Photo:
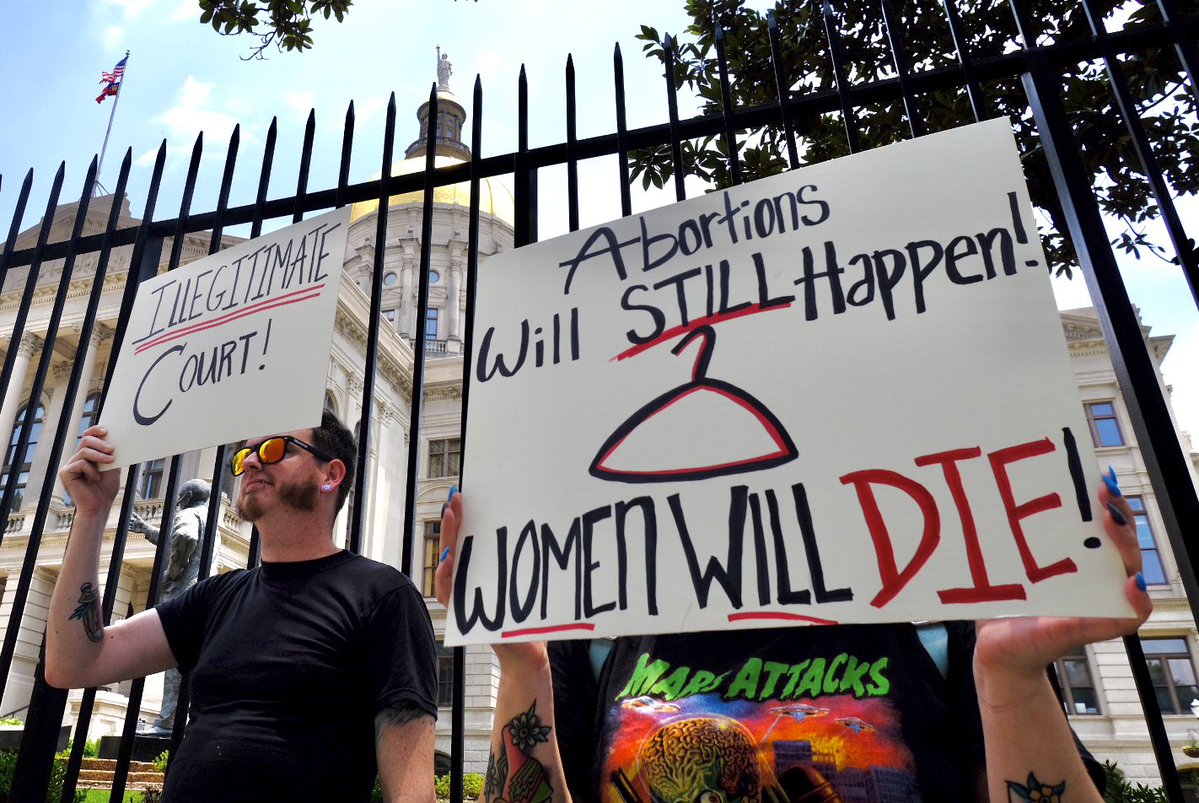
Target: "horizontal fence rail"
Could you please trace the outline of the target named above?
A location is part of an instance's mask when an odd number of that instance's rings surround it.
[[[615,103],[610,134],[578,137],[574,60],[564,64],[566,137],[563,142],[531,148],[527,76],[518,75],[517,146],[511,153],[483,156],[484,96],[481,81],[474,82],[468,118],[473,121],[469,160],[437,167],[439,87],[430,91],[421,172],[393,176],[397,116],[394,94],[386,110],[378,180],[350,182],[356,128],[353,103],[344,116],[336,186],[309,187],[317,120],[314,110],[307,119],[293,194],[268,198],[273,187],[291,180],[273,174],[278,126],[269,126],[253,203],[229,203],[241,133],[236,128],[227,146],[218,199],[211,211],[191,208],[205,146],[202,134],[194,144],[176,215],[158,216],[166,143],[158,150],[139,225],[121,227],[121,208],[132,165],[127,152],[103,228],[84,231],[97,177],[94,162],[78,195],[70,237],[50,243],[50,231],[65,194],[63,166],[52,181],[36,243],[17,248],[31,203],[32,169],[18,182],[0,175],[0,193],[15,194],[14,212],[0,256],[0,289],[15,292],[9,278],[27,270],[0,372],[0,397],[30,402],[6,444],[13,462],[0,493],[0,509],[10,511],[17,494],[22,457],[33,442],[49,456],[28,528],[24,507],[9,518],[0,540],[27,532],[26,554],[18,577],[5,590],[13,605],[0,654],[0,696],[14,681],[18,635],[25,624],[36,571],[49,556],[43,535],[60,529],[54,516],[57,466],[73,449],[96,354],[99,304],[114,250],[131,249],[111,339],[107,369],[91,421],[103,406],[138,283],[182,264],[188,235],[202,237],[210,254],[221,249],[229,227],[246,226],[255,238],[269,221],[300,221],[306,214],[362,202],[376,202],[367,332],[356,394],[361,412],[357,468],[346,534],[347,549],[361,551],[370,489],[380,471],[375,421],[390,198],[419,192],[421,216],[407,435],[401,570],[414,578],[418,487],[425,406],[426,355],[440,356],[447,344],[426,331],[437,188],[466,183],[470,190],[465,260],[463,364],[469,366],[480,243],[482,181],[502,177],[512,182],[515,213],[512,229],[516,247],[538,240],[540,169],[565,167],[568,229],[579,229],[580,162],[615,156],[622,214],[632,213],[630,162],[661,150],[676,199],[687,197],[688,154],[697,142],[716,142],[726,158],[722,174],[729,185],[747,180],[743,155],[769,131],[777,133],[783,165],[796,169],[809,161],[807,133],[816,120],[834,120],[843,133],[843,154],[931,131],[925,105],[938,93],[961,103],[963,123],[992,117],[996,85],[1020,87],[1037,148],[1047,163],[1065,231],[1092,294],[1194,616],[1199,610],[1199,547],[1183,536],[1199,527],[1199,504],[1139,322],[1121,278],[1096,195],[1096,175],[1077,145],[1075,122],[1063,102],[1063,84],[1085,64],[1102,64],[1113,107],[1138,157],[1128,169],[1148,182],[1180,270],[1198,300],[1199,254],[1181,219],[1147,127],[1146,111],[1129,86],[1128,64],[1149,54],[1173,53],[1178,90],[1199,101],[1195,78],[1199,16],[1159,0],[1156,22],[1107,32],[1099,0],[1079,0],[1087,25],[1083,35],[1059,38],[1040,29],[1041,10],[1014,0],[1009,9],[1010,47],[999,53],[972,53],[976,32],[957,0],[937,6],[948,37],[937,60],[912,51],[904,21],[911,7],[883,0],[874,11],[882,36],[875,63],[857,64],[846,45],[852,27],[836,3],[814,4],[809,32],[825,57],[819,76],[789,75],[785,54],[794,48],[772,16],[767,24],[771,85],[748,92],[736,70],[723,23],[713,26],[717,92],[703,114],[680,118],[681,73],[697,55],[669,36],[659,43],[665,123],[628,128],[624,60],[618,47],[612,56]],[[16,800],[42,800],[49,786],[56,740],[69,695],[47,685],[38,660],[12,791]],[[91,289],[52,439],[47,438],[34,411],[45,391],[74,268],[82,256],[96,259]],[[1170,800],[1183,800],[1181,785],[1139,641],[1125,640],[1162,779]],[[113,618],[143,466],[126,470],[104,588],[103,621]],[[154,470],[165,476],[145,608],[156,602],[181,475],[181,455]],[[452,654],[451,801],[463,800],[466,653],[459,647]],[[80,701],[60,800],[74,800],[98,692],[88,688]],[[135,679],[128,689],[120,753],[111,787],[116,801],[127,787],[145,679]],[[201,550],[202,573],[208,573],[222,519],[226,449],[219,446],[212,466],[213,488]],[[29,330],[39,278],[46,265],[62,262],[56,300],[44,333]],[[185,730],[188,695],[184,677],[171,745],[177,749]],[[462,373],[460,453],[466,449],[469,372]],[[882,108],[897,122],[881,137],[869,121]],[[257,564],[257,531],[251,532],[246,565]]]

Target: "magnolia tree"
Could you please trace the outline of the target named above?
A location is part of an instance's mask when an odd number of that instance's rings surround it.
[[[1064,82],[1066,108],[1085,162],[1092,171],[1102,211],[1121,225],[1114,243],[1134,255],[1174,256],[1146,236],[1145,224],[1160,214],[1115,102],[1102,61],[1072,65]],[[896,76],[896,68],[878,0],[776,2],[773,12],[780,34],[782,70],[794,97],[836,89],[823,15],[839,35],[848,82],[856,85]],[[685,0],[691,23],[675,40],[674,84],[694,94],[704,114],[720,114],[722,106],[715,43],[715,20],[719,19],[726,32],[725,48],[734,107],[749,108],[778,100],[766,13],[745,8],[744,0]],[[1173,49],[1145,51],[1121,61],[1161,170],[1177,195],[1199,192],[1199,134],[1195,95],[1185,88],[1183,71]],[[1043,151],[1020,79],[1011,78],[982,82],[982,116],[1008,116],[1013,122],[1051,267],[1067,274],[1075,260]],[[914,0],[892,0],[898,42],[913,72],[957,66],[958,60],[943,4]],[[1009,0],[975,0],[958,4],[971,58],[978,61],[1012,52],[1021,46]],[[846,128],[839,112],[800,115],[795,121],[799,161],[813,163],[849,153]],[[781,172],[787,167],[785,134],[781,123],[741,132],[736,147],[744,180]],[[1035,5],[1038,44],[1091,39],[1089,23],[1079,0],[1038,0]],[[861,104],[853,114],[862,149],[912,136],[902,103],[891,101]],[[916,113],[927,132],[938,131],[975,120],[966,90],[956,88],[923,93],[916,97]],[[683,142],[683,169],[720,189],[731,184],[730,162],[722,136]],[[667,145],[633,153],[633,174],[646,186],[663,186],[673,175],[671,148]],[[1159,19],[1156,4],[1094,0],[1104,18],[1130,28]],[[648,57],[665,60],[662,32],[644,24],[638,36]]]

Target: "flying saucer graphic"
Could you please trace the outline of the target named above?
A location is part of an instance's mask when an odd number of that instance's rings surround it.
[[[662,714],[677,713],[682,710],[678,705],[661,701],[649,696],[641,696],[623,701],[622,708],[647,714]]]
[[[770,713],[776,714],[778,716],[786,716],[799,721],[803,721],[810,718],[823,717],[829,713],[829,709],[825,708],[821,708],[801,703],[791,704],[769,708]]]
[[[844,726],[855,733],[859,734],[865,731],[874,731],[877,729],[868,723],[856,717],[846,717],[836,719],[835,722]]]
[[[671,351],[678,356],[693,340],[701,340],[691,380],[655,398],[628,417],[601,446],[589,468],[590,475],[604,480],[628,483],[646,483],[701,479],[756,471],[781,465],[797,458],[797,448],[777,417],[761,402],[742,388],[706,376],[715,343],[715,330],[707,325],[692,329]]]

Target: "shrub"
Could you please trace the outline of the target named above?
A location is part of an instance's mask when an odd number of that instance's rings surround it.
[[[25,723],[19,718],[9,716],[11,717],[4,717],[0,718],[0,725],[11,726],[19,726]]]
[[[1104,767],[1107,778],[1107,789],[1103,799],[1109,803],[1168,803],[1167,795],[1161,787],[1150,787],[1139,783],[1134,785],[1128,782],[1115,762],[1105,761]]]
[[[476,773],[469,773],[464,776],[464,798],[473,799],[479,799],[482,795],[484,784],[484,780],[483,775]]]
[[[463,779],[463,793],[464,799],[479,799],[483,793],[484,780],[482,775],[477,773],[467,773]],[[435,778],[435,790],[437,798],[443,800],[449,800],[451,788],[450,781],[451,776],[447,774]]]
[[[155,771],[161,773],[165,773],[170,757],[170,750],[163,750],[151,763]]]
[[[17,753],[10,751],[0,751],[0,803],[7,803],[12,800],[12,786],[17,760]],[[49,803],[57,803],[61,798],[66,769],[66,760],[56,756],[53,763],[45,799]],[[82,803],[86,793],[82,790],[77,790],[74,796],[75,803]]]
[[[99,740],[89,740],[84,743],[83,758],[99,758]],[[64,760],[68,760],[73,749],[73,737],[67,741],[66,747],[63,750],[56,753],[56,757]]]

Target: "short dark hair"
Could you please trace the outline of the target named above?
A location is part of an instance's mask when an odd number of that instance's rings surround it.
[[[346,468],[346,479],[339,485],[335,511],[340,511],[350,491],[354,481],[357,456],[357,445],[355,437],[351,432],[330,409],[325,408],[320,426],[313,429],[313,446],[328,455],[343,462]]]

